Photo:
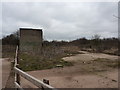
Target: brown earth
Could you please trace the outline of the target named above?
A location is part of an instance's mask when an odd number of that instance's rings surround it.
[[[33,76],[40,80],[47,79],[50,81],[50,85],[56,88],[117,88],[118,86],[118,68],[113,67],[114,64],[115,66],[118,59],[118,56],[111,55],[99,53],[91,53],[83,51],[79,51],[84,54],[76,54],[78,55],[62,58],[66,61],[73,62],[74,64],[74,66],[67,67],[61,68],[57,68],[45,70],[31,71],[26,73],[28,73]],[[22,78],[21,79],[21,84],[22,86],[27,88],[30,87],[36,87],[33,85],[29,82]]]
[[[2,77],[1,84],[2,84],[2,88],[5,88],[6,84],[7,81],[11,70],[11,64],[8,58],[4,58],[0,59],[2,63],[0,65],[0,70],[1,74],[0,72],[0,77]],[[0,86],[0,88],[1,88],[1,87]]]

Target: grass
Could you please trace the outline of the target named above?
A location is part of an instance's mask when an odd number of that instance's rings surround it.
[[[30,54],[30,56],[27,52],[27,54],[22,52],[23,53],[19,54],[19,62],[20,60],[19,65],[20,63],[19,68],[20,68],[25,71],[40,70],[47,69],[56,68],[58,64],[59,65],[62,65],[63,67],[66,66],[70,66],[74,65],[70,62],[65,61],[61,58],[68,56],[72,56],[80,53],[78,52],[74,49],[72,47],[72,50],[70,46],[70,48],[65,47],[65,49],[61,49],[60,47],[55,47],[49,46],[47,47],[43,47],[43,54],[41,55],[34,55]],[[3,45],[2,49],[3,49],[2,53],[2,57],[14,59],[15,55],[15,52],[16,46],[8,45]]]
[[[74,65],[70,62],[64,61],[64,60],[60,58],[55,58],[51,59],[47,58],[49,59],[44,58],[41,56],[34,56],[26,54],[21,54],[20,57],[20,64],[19,68],[25,71],[29,71],[38,70],[49,69],[57,67],[55,66],[59,64],[63,66],[69,66]]]
[[[77,55],[75,54],[79,54],[81,53],[77,51],[73,51],[65,50],[64,53],[68,54]]]
[[[119,66],[120,68],[120,60],[118,63],[118,60],[112,60],[104,58],[98,58],[91,61],[88,61],[84,64],[83,65],[81,64],[82,69],[84,69],[84,72],[88,73],[91,74],[89,73],[94,74],[99,73],[107,71],[110,71],[118,68]]]
[[[104,58],[98,58],[93,61],[97,62],[98,62],[98,63],[107,67],[114,68],[120,67],[120,61],[116,60],[111,60]]]
[[[117,61],[111,64],[107,65],[109,67],[116,68],[120,68],[120,61]]]

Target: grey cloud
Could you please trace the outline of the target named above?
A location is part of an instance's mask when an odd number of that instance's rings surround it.
[[[117,27],[117,22],[116,18],[113,17],[113,14],[117,14],[117,3],[110,2],[108,3],[97,3],[93,2],[89,3],[65,3],[37,3],[39,2],[32,3],[28,3],[22,2],[24,3],[3,3],[2,6],[2,16],[3,14],[2,20],[3,24],[2,26],[3,34],[6,35],[11,33],[18,29],[20,27],[38,27],[43,28],[44,34],[44,38],[48,40],[70,40],[82,37],[86,37],[89,38],[93,35],[97,33],[97,34],[101,34],[102,37],[117,37],[117,32],[118,34]]]

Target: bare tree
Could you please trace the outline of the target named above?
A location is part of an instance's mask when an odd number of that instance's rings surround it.
[[[96,34],[92,36],[92,39],[99,40],[101,36],[98,34]]]
[[[92,44],[93,50],[94,48],[96,52],[101,52],[101,44],[100,35],[98,34],[96,34],[92,36]]]

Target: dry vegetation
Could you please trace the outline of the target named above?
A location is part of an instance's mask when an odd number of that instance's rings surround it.
[[[20,68],[25,71],[30,71],[37,70],[39,74],[36,74],[35,75],[33,71],[33,76],[36,75],[38,75],[39,79],[42,74],[44,79],[45,75],[44,72],[54,75],[45,77],[53,81],[60,81],[66,85],[69,84],[70,81],[67,82],[69,83],[66,83],[66,80],[70,80],[75,84],[75,80],[80,81],[80,83],[78,82],[77,81],[78,88],[80,85],[83,81],[81,81],[81,75],[83,75],[86,80],[90,81],[88,80],[92,77],[90,76],[89,76],[87,80],[85,74],[86,75],[93,75],[94,78],[98,79],[100,75],[102,78],[104,76],[105,78],[104,74],[101,76],[102,73],[111,72],[112,72],[118,68],[119,65],[120,67],[120,62],[116,59],[113,58],[113,60],[109,59],[112,57],[106,58],[105,57],[101,58],[102,56],[100,58],[96,57],[94,59],[92,58],[98,53],[100,56],[102,53],[113,54],[109,56],[116,55],[120,55],[118,51],[118,46],[119,40],[116,38],[112,38],[102,39],[96,38],[89,40],[85,38],[82,38],[68,42],[66,41],[50,41],[52,42],[47,41],[43,41],[42,51],[40,54],[34,55],[36,54],[26,53],[19,53],[19,58],[20,62],[19,68]],[[15,55],[15,50],[17,45],[19,45],[19,40],[14,34],[3,38],[2,41],[2,57],[10,58],[14,59]],[[8,82],[7,86],[11,87],[11,83],[9,86],[9,84],[13,78],[13,75],[11,75],[10,80],[10,82]],[[117,83],[117,79],[111,79],[113,83],[113,81]],[[74,60],[70,61],[71,57],[74,57]],[[55,67],[61,66],[63,68],[57,68]],[[86,54],[82,52],[88,51],[87,54]],[[70,60],[65,60],[66,57],[70,58],[68,59]],[[52,82],[50,82],[54,85],[55,84],[56,86],[56,83]],[[78,59],[81,59],[79,60],[77,60],[76,56],[78,56]],[[42,70],[44,69],[51,69],[51,70]],[[77,86],[73,86],[69,85],[72,87],[77,87]],[[92,57],[89,55],[93,55],[93,57]],[[90,60],[86,61],[88,57],[88,59]],[[98,82],[95,80],[96,83],[93,84],[95,84]],[[94,75],[98,75],[99,76],[94,76]],[[52,69],[50,68],[54,68],[55,69]],[[104,78],[103,81],[105,81]],[[108,84],[107,81],[106,84]],[[67,67],[70,66],[72,67]],[[92,79],[91,82],[93,81]],[[83,85],[84,87],[84,82]],[[40,69],[40,73],[39,71]],[[55,79],[54,77],[55,75]],[[57,80],[56,78],[57,76]]]
[[[99,36],[95,35],[97,36],[93,36],[93,38],[89,40],[85,38],[82,38],[68,42],[66,41],[54,41],[48,42],[50,41],[45,41],[43,42],[42,51],[40,54],[36,55],[28,53],[20,53],[19,57],[20,63],[20,68],[26,71],[30,70],[47,69],[56,67],[58,65],[65,66],[69,66],[74,65],[70,62],[65,61],[61,58],[68,56],[70,56],[75,55],[80,53],[81,52],[77,52],[81,50],[92,52],[99,53],[104,53],[116,55],[119,55],[118,49],[118,45],[119,41],[117,38],[108,38],[100,39]],[[16,33],[15,33],[3,38],[2,40],[3,44],[2,47],[2,57],[13,58],[14,58],[15,54],[15,49],[17,44],[18,46],[19,42],[19,40],[16,36]]]
[[[77,47],[73,46],[65,47],[60,47],[62,46],[59,47],[55,46],[57,47],[53,46],[55,47],[51,46],[43,46],[42,53],[38,55],[36,54],[37,55],[33,55],[26,53],[21,53],[19,57],[20,59],[20,68],[24,70],[25,71],[37,70],[46,69],[56,68],[58,66],[64,67],[65,66],[71,66],[74,64],[70,62],[68,62],[63,60],[62,58],[68,56],[72,56],[80,53],[77,51],[79,51]]]

